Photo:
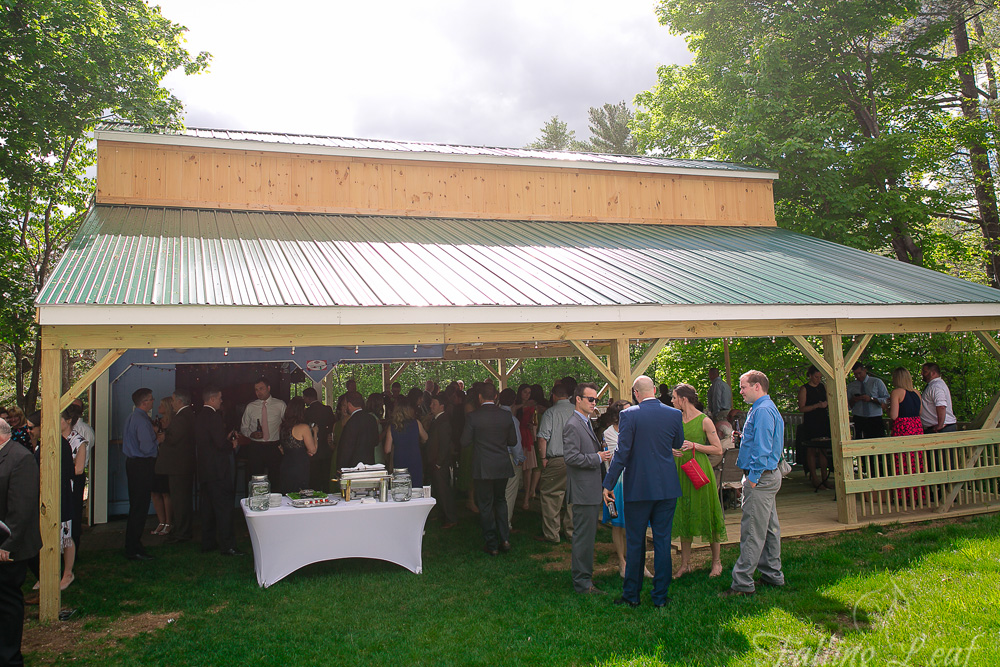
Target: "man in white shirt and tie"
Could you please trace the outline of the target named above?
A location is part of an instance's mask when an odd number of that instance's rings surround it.
[[[271,382],[263,377],[253,385],[257,399],[246,406],[243,416],[240,432],[251,440],[248,455],[249,474],[253,475],[268,474],[272,483],[278,482],[281,460],[281,454],[279,449],[280,437],[280,427],[287,405],[282,401],[271,396]]]

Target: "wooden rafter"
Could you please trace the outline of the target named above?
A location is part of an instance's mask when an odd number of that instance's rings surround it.
[[[978,339],[982,342],[984,346],[987,350],[995,359],[1000,360],[1000,345],[992,336],[985,332],[981,331],[975,331],[974,333]]]
[[[661,338],[654,340],[651,344],[632,368],[631,373],[630,381],[633,382],[648,369],[649,366],[670,339],[667,338]]]
[[[855,341],[844,358],[845,371],[852,369],[854,365],[858,360],[871,340],[874,334],[864,334],[860,340]]]
[[[85,391],[116,361],[128,350],[121,348],[111,350],[107,353],[79,380],[66,393],[61,396],[59,406],[60,413],[67,408],[77,397]]]
[[[388,379],[389,379],[389,385],[396,382],[406,368],[413,362],[405,361],[401,363],[399,368],[392,372]]]
[[[823,355],[818,352],[809,341],[802,336],[794,335],[788,337],[795,346],[822,372],[825,377],[832,379],[834,375],[834,371]]]
[[[613,387],[617,385],[619,381],[617,377],[603,361],[581,340],[570,340],[569,342],[579,351],[580,355],[590,363]]]

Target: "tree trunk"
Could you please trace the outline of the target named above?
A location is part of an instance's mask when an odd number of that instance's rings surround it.
[[[970,139],[967,143],[973,177],[974,193],[979,211],[979,222],[985,241],[984,246],[987,253],[987,274],[992,287],[1000,289],[1000,218],[988,150],[984,142]],[[961,107],[964,118],[970,123],[980,123],[982,119],[980,114],[979,93],[973,69],[970,64],[963,64],[958,67],[958,73],[961,86]],[[968,53],[970,49],[968,34],[964,15],[956,15],[953,30],[956,55],[960,58]]]

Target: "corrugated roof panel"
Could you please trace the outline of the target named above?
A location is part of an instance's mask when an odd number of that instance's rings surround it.
[[[672,226],[247,212],[113,206],[93,207],[38,299],[39,306],[68,303],[278,306],[465,306],[470,305],[537,306],[678,304],[788,305],[1000,303],[1000,291],[918,267],[777,228]]]

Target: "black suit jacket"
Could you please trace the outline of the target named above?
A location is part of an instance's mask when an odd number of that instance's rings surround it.
[[[206,404],[197,414],[195,420],[195,438],[197,450],[197,471],[200,482],[214,482],[232,480],[234,467],[232,443],[227,439],[224,418],[221,412],[216,411]]]
[[[6,539],[0,539],[0,549],[10,552],[12,559],[16,561],[27,560],[37,555],[42,545],[39,526],[39,468],[31,452],[16,441],[10,440],[0,450],[0,518],[12,532]]]
[[[448,413],[443,413],[436,417],[432,417],[429,423],[427,448],[428,458],[431,464],[444,468],[451,466],[453,458],[453,450],[452,427]]]
[[[369,464],[375,464],[375,448],[378,443],[379,433],[378,422],[374,414],[361,410],[354,413],[348,420],[343,427],[337,449],[337,462],[338,468],[347,468],[356,466],[359,462]]]
[[[189,475],[194,473],[195,467],[195,414],[192,406],[187,406],[175,415],[166,430],[164,440],[159,446],[155,470],[156,474],[171,475]]]
[[[306,423],[317,425],[318,435],[317,452],[315,456],[316,460],[329,459],[332,454],[329,444],[329,436],[332,430],[335,421],[333,411],[331,407],[324,404],[317,400],[306,407],[305,412]]]
[[[461,441],[462,447],[473,446],[472,465],[472,479],[507,479],[514,475],[508,448],[516,446],[517,442],[516,427],[510,413],[493,404],[485,404],[467,415]]]

